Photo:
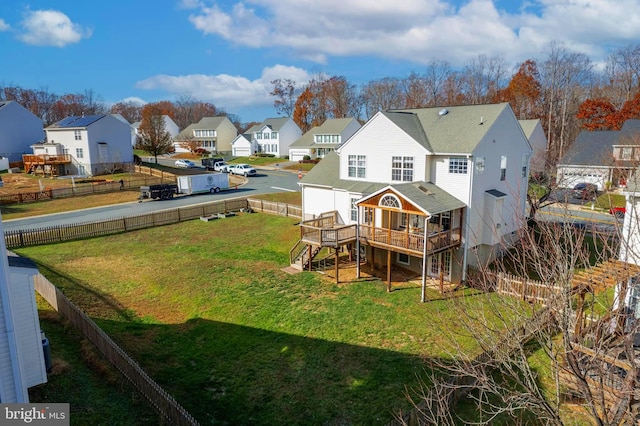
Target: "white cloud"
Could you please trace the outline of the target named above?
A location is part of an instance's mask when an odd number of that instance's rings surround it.
[[[23,31],[18,37],[24,42],[30,45],[63,47],[69,44],[77,43],[83,38],[87,38],[91,36],[91,30],[83,28],[79,25],[72,22],[69,17],[60,11],[52,10],[38,10],[27,12],[21,24]]]
[[[141,105],[141,106],[146,104],[148,102],[147,101],[141,98],[137,97],[127,97],[117,102],[126,103],[131,103]]]
[[[310,76],[306,71],[299,68],[281,65],[264,68],[260,78],[254,80],[250,80],[244,77],[225,74],[213,75],[196,74],[179,76],[161,75],[152,76],[136,83],[136,87],[147,90],[155,90],[160,89],[178,96],[185,95],[191,95],[200,100],[214,103],[217,107],[228,108],[251,106],[270,105],[273,101],[269,94],[273,87],[270,81],[280,78],[288,78],[302,84],[309,82]]]
[[[234,3],[220,2],[213,4],[208,0],[182,0],[191,5],[194,11],[189,18],[194,27],[205,34],[216,35],[236,44],[257,48],[290,48],[298,57],[323,63],[331,56],[372,56],[408,60],[425,64],[435,59],[444,59],[454,64],[461,64],[481,54],[500,55],[519,61],[537,54],[551,41],[559,41],[572,48],[587,54],[602,54],[607,44],[634,44],[640,37],[640,8],[637,0],[571,0],[538,0],[534,2],[522,0],[509,7],[509,12],[498,6],[498,0],[469,0],[461,4],[452,0],[325,0],[321,2],[308,0],[246,0]]]
[[[3,19],[0,19],[0,32],[7,31],[10,29],[10,25],[6,23]]]

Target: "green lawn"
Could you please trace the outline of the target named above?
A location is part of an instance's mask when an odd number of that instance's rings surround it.
[[[212,222],[195,221],[107,237],[18,250],[38,263],[41,272],[57,285],[127,351],[203,424],[386,424],[398,409],[408,409],[406,389],[414,388],[431,361],[446,359],[458,350],[443,329],[454,334],[459,319],[453,306],[457,299],[444,299],[434,292],[427,292],[431,302],[420,304],[420,285],[409,285],[387,294],[384,283],[374,280],[336,284],[315,273],[287,274],[279,269],[288,265],[288,252],[298,238],[299,230],[291,219],[259,214],[247,214]],[[464,351],[478,351],[471,336],[460,334],[457,342]],[[475,303],[497,296],[472,293]]]

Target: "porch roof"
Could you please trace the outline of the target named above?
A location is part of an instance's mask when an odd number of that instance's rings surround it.
[[[363,198],[357,202],[358,205],[365,204],[371,199],[387,191],[392,192],[408,201],[426,214],[433,215],[466,207],[466,204],[433,183],[419,181],[421,182],[410,182],[393,185],[388,185]]]

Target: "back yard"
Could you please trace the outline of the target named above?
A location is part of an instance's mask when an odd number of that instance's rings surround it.
[[[416,388],[434,359],[446,359],[459,350],[476,352],[472,337],[460,335],[457,344],[443,337],[456,329],[456,298],[444,299],[434,292],[428,294],[430,301],[421,305],[419,284],[406,284],[387,294],[384,284],[373,278],[338,284],[315,273],[287,274],[280,269],[288,265],[288,253],[300,233],[293,220],[261,214],[248,214],[207,223],[194,221],[108,237],[18,250],[38,263],[41,272],[57,285],[145,368],[170,393],[203,424],[386,424],[398,410],[411,408],[406,398],[407,389]],[[464,294],[478,301],[497,297],[467,290]],[[53,352],[54,359],[65,355]]]

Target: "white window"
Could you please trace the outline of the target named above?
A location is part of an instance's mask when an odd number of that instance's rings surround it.
[[[352,222],[357,222],[358,218],[358,215],[357,208],[356,204],[359,199],[360,198],[356,198],[352,197],[351,200],[350,217]]]
[[[631,160],[632,152],[632,148],[630,147],[623,147],[621,150],[621,159],[624,160]]]
[[[83,148],[76,148],[76,158],[81,159],[79,158],[83,158]]]
[[[81,130],[74,130],[74,136],[75,140],[82,140],[82,135]]]
[[[392,181],[404,181],[408,182],[413,181],[413,157],[392,156]]]
[[[507,161],[507,157],[505,156],[501,156],[501,162],[500,177],[500,181],[505,181],[506,177]]]
[[[351,177],[362,178],[366,178],[366,155],[348,155],[348,176]]]
[[[274,140],[278,138],[278,136],[277,132],[272,132],[271,135],[271,139]]]
[[[463,157],[450,157],[449,162],[449,174],[467,174],[467,159]]]
[[[261,140],[262,138],[262,133],[257,133],[256,135],[256,139]]]
[[[481,174],[483,174],[485,170],[485,157],[476,157],[475,162],[475,167],[476,173]]]
[[[523,178],[527,178],[528,176],[528,168],[527,170],[528,162],[528,156],[525,154],[522,155],[521,172],[521,177]]]
[[[448,251],[445,252],[436,254],[431,257],[431,266],[430,271],[432,276],[439,276],[441,269],[444,277],[450,277],[451,259],[451,253]]]

